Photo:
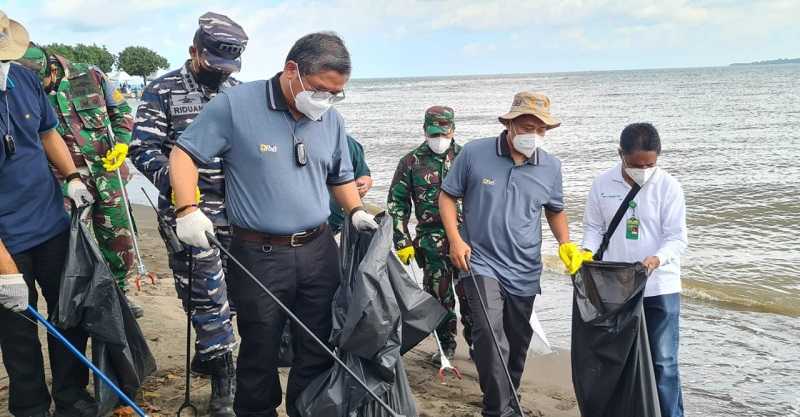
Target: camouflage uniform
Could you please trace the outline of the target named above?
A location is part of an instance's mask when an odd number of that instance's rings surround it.
[[[424,271],[424,289],[438,299],[449,313],[437,330],[439,338],[445,351],[456,348],[457,318],[455,312],[455,298],[451,288],[451,283],[457,275],[448,256],[449,246],[439,212],[438,201],[441,184],[461,148],[454,140],[445,154],[440,155],[433,152],[425,142],[399,160],[390,188],[387,204],[388,212],[394,220],[394,243],[397,250],[414,245],[417,263]],[[468,306],[463,296],[463,290],[460,284],[456,282],[456,290],[458,294],[465,339],[468,345],[472,345],[470,336],[471,322]],[[412,243],[408,228],[412,202],[417,220],[416,237]],[[452,124],[452,108],[447,119]]]
[[[107,172],[101,160],[113,146],[106,127],[111,126],[117,143],[130,143],[133,121],[130,107],[121,94],[100,69],[87,64],[73,63],[58,55],[52,55],[61,66],[60,80],[49,93],[49,100],[58,117],[59,123],[57,130],[64,139],[74,162],[95,200],[92,212],[93,229],[103,255],[122,290],[126,285],[126,277],[133,263],[133,246],[129,223],[125,211],[120,180],[115,171]],[[38,48],[32,48],[21,62],[25,66],[36,71],[42,76],[47,69],[45,52]],[[127,181],[130,172],[124,163],[119,169],[122,178]],[[54,169],[55,175],[63,181],[58,171]]]
[[[150,83],[142,93],[142,102],[137,110],[135,127],[129,153],[130,157],[137,169],[151,181],[159,191],[159,212],[175,226],[175,215],[171,200],[172,192],[169,176],[169,155],[177,139],[199,113],[203,106],[217,94],[197,83],[190,69],[190,60],[183,67],[168,73]],[[185,303],[188,286],[189,269],[191,262],[194,283],[192,290],[193,311],[192,320],[197,334],[196,349],[201,360],[209,360],[232,351],[236,345],[231,322],[231,314],[224,277],[227,269],[226,261],[217,248],[207,249],[186,246],[186,251],[169,256],[178,295]],[[199,166],[199,186],[201,197],[199,207],[214,223],[217,237],[222,244],[229,246],[231,234],[224,207],[224,178],[221,159],[217,159],[213,164]],[[221,84],[220,91],[240,83],[237,80],[229,78]]]

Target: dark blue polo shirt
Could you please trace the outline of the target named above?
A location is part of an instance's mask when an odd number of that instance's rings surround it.
[[[290,234],[316,227],[327,221],[330,212],[328,187],[353,182],[354,176],[343,117],[334,109],[327,111],[318,122],[304,116],[297,121],[292,117],[280,88],[278,74],[271,80],[250,82],[224,90],[210,101],[177,141],[177,145],[198,161],[206,164],[215,157],[222,157],[225,176],[227,216],[232,225],[272,234]],[[307,152],[307,166],[297,166],[295,156],[295,141],[303,141]]]
[[[69,220],[64,209],[62,192],[49,166],[39,134],[57,127],[58,121],[38,78],[34,73],[12,62],[9,74],[9,86],[6,92],[0,92],[0,140],[8,133],[14,138],[16,149],[15,155],[9,155],[4,144],[0,142],[0,238],[11,254],[19,254],[44,242],[69,229]],[[10,127],[6,124],[7,116],[10,120]],[[5,112],[7,99],[9,112]]]
[[[542,239],[541,216],[543,208],[553,212],[561,212],[564,207],[562,185],[561,163],[557,158],[538,148],[533,158],[520,165],[514,165],[504,131],[499,137],[474,140],[465,145],[442,184],[442,190],[452,196],[463,199],[463,221],[462,237],[472,248],[470,266],[476,274],[497,279],[509,293],[519,296],[530,296],[540,293],[539,279],[542,270],[541,255],[541,243]]]

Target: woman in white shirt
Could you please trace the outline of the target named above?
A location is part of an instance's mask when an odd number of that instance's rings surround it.
[[[660,137],[655,127],[647,122],[628,125],[621,133],[619,154],[622,162],[596,178],[588,197],[584,217],[584,249],[594,252],[600,247],[605,232],[623,200],[635,183],[642,187],[629,206],[613,235],[603,257],[603,261],[642,262],[650,274],[645,290],[644,309],[657,383],[662,417],[683,417],[683,406],[678,363],[680,293],[680,259],[687,247],[684,194],[678,181],[656,164],[661,151]]]

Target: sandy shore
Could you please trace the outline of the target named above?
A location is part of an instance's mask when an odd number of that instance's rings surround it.
[[[141,291],[134,294],[137,302],[145,307],[146,312],[140,323],[159,368],[146,382],[136,401],[152,416],[174,416],[179,406],[183,403],[186,318],[176,297],[164,247],[156,228],[154,216],[150,207],[135,207],[135,213],[140,232],[140,243],[145,266],[160,277],[155,285],[144,283]],[[435,379],[437,368],[429,359],[436,348],[431,337],[403,357],[421,417],[453,416],[458,417],[480,416],[481,393],[477,379],[477,372],[461,343],[455,362],[465,376],[463,380],[450,379],[444,386]],[[569,417],[579,416],[571,384],[568,352],[557,352],[549,355],[528,360],[521,389],[523,406],[529,410],[528,416]],[[192,398],[203,416],[210,391],[210,383],[206,378],[192,378]],[[4,366],[0,371],[0,416],[7,416],[8,381]],[[281,370],[284,387],[287,370]]]

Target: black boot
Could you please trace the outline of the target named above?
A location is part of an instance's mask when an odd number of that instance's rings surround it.
[[[233,408],[233,404],[235,392],[235,367],[232,353],[229,352],[224,355],[207,362],[210,373],[212,390],[208,408],[209,417],[236,417]]]

